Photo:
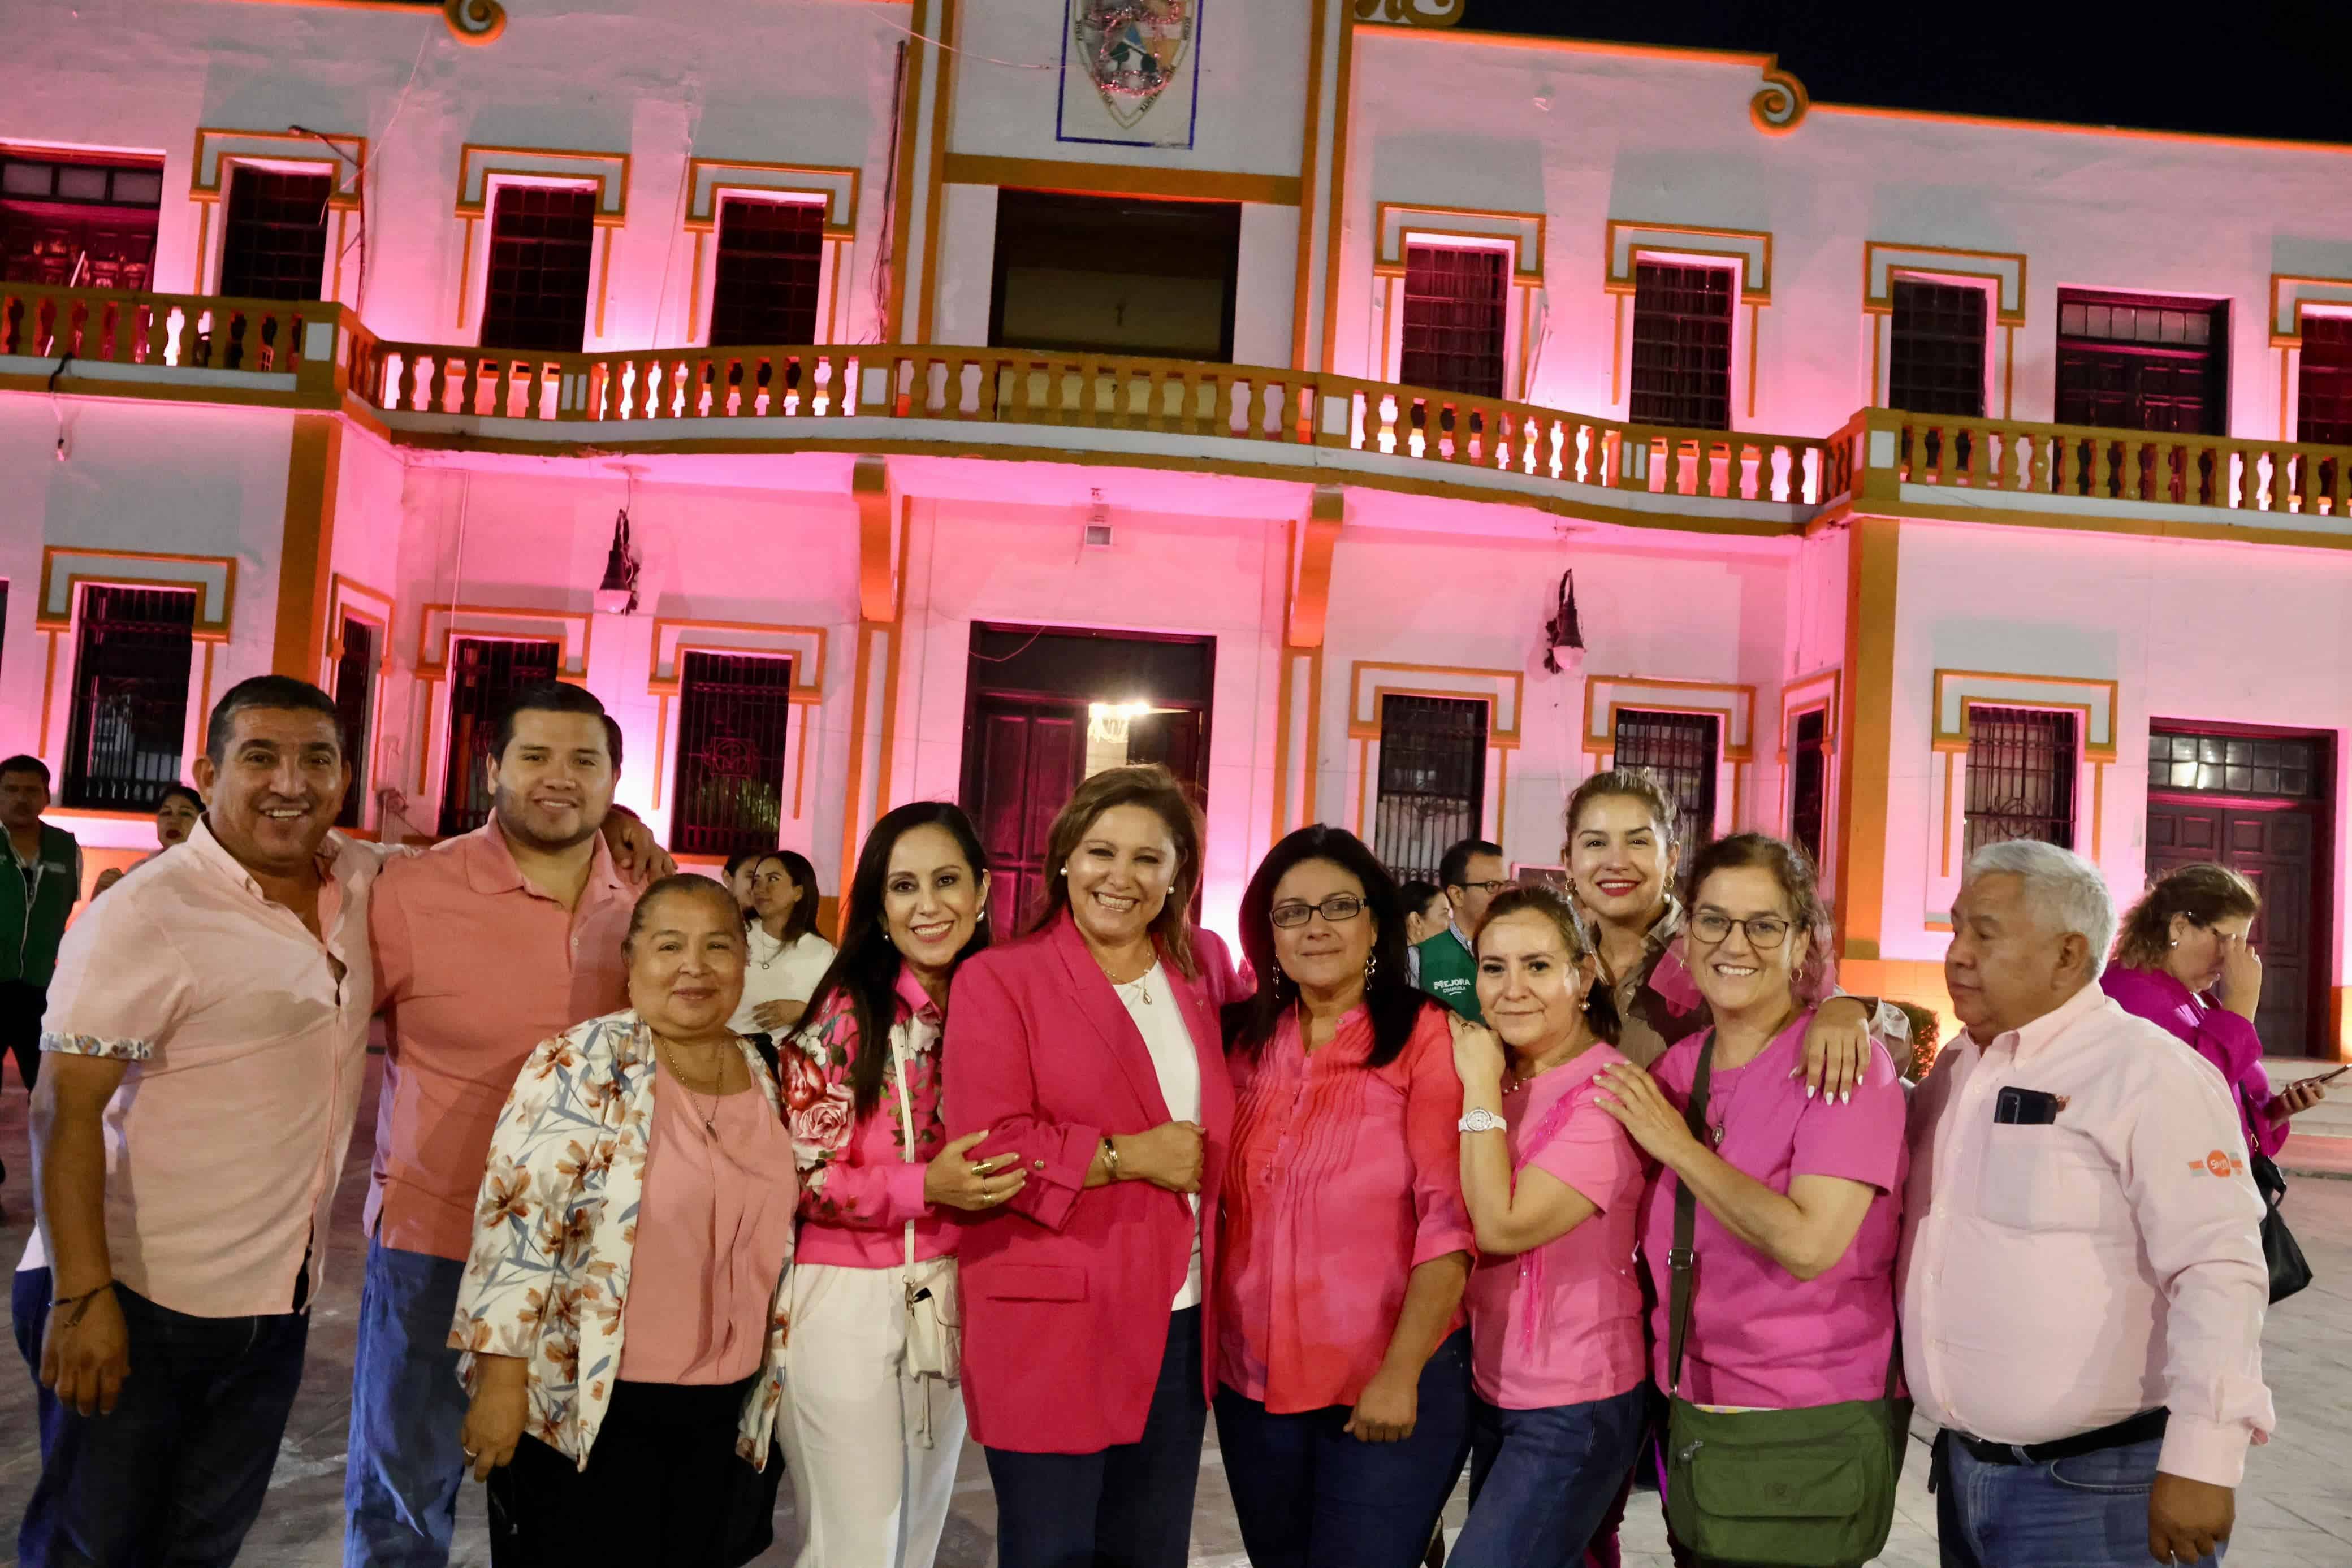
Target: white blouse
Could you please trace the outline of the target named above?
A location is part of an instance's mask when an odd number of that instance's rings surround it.
[[[1183,1016],[1171,992],[1171,981],[1158,963],[1136,981],[1113,988],[1145,1041],[1171,1121],[1198,1122],[1201,1112],[1201,1076],[1196,1047]],[[1171,1304],[1173,1312],[1201,1304],[1203,1290],[1198,1196],[1190,1198],[1195,1213],[1194,1239],[1186,1280]]]
[[[747,930],[749,952],[741,1000],[729,1026],[739,1034],[761,1031],[752,1016],[759,1005],[772,1000],[806,1001],[835,956],[835,946],[810,931],[788,944],[779,944],[755,920]]]

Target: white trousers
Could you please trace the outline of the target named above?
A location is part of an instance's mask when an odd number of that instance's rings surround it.
[[[786,1388],[778,1429],[795,1490],[798,1529],[795,1568],[930,1568],[942,1533],[967,1427],[960,1387],[937,1378],[915,1378],[907,1373],[903,1267],[866,1268],[795,1264],[790,1283],[791,1323],[786,1349]],[[929,1447],[921,1442],[927,1405]]]

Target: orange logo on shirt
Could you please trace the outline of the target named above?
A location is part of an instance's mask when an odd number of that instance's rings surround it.
[[[2242,1173],[2244,1167],[2243,1161],[2220,1149],[2211,1150],[2203,1159],[2189,1162],[2191,1172],[2204,1172],[2224,1178]]]

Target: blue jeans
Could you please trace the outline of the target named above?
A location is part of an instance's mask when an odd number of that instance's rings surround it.
[[[2146,1568],[2151,1563],[2147,1504],[2162,1444],[2161,1438],[2042,1464],[2007,1466],[1980,1461],[1956,1440],[1939,1439],[1937,1467],[1938,1537],[1943,1568]],[[2220,1552],[2180,1568],[2218,1568]]]
[[[1254,1568],[1411,1568],[1422,1561],[1444,1504],[1461,1471],[1469,1444],[1469,1344],[1466,1328],[1452,1334],[1428,1361],[1420,1378],[1415,1426],[1409,1437],[1391,1443],[1366,1443],[1344,1432],[1352,1411],[1343,1405],[1289,1414],[1269,1414],[1263,1404],[1221,1386],[1214,1406],[1220,1446],[1244,1544]]]
[[[163,1308],[119,1285],[115,1289],[127,1330],[131,1369],[112,1413],[84,1417],[40,1388],[37,1404],[42,1466],[16,1541],[22,1568],[226,1568],[260,1511],[301,1374],[310,1319],[300,1312],[228,1318],[201,1318]],[[37,1378],[52,1281],[48,1269],[18,1270],[12,1284],[13,1325],[19,1348]]]
[[[372,1239],[366,1260],[355,1348],[345,1488],[345,1568],[445,1568],[450,1554],[457,1501],[466,1473],[460,1433],[469,1400],[457,1373],[460,1353],[447,1346],[465,1266],[462,1261],[392,1249]]]
[[[990,1448],[984,1451],[998,1506],[998,1568],[1183,1568],[1188,1560],[1192,1518],[1205,1424],[1201,1309],[1194,1307],[1170,1314],[1166,1348],[1144,1428],[1138,1441],[1085,1454],[1033,1453]]]
[[[1615,1505],[1637,1455],[1646,1425],[1649,1390],[1645,1383],[1613,1397],[1548,1408],[1507,1410],[1474,1397],[1471,1414],[1471,1491],[1468,1521],[1446,1561],[1459,1568],[1570,1568],[1582,1561],[1588,1543]]]

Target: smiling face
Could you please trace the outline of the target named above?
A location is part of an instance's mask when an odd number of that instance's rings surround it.
[[[315,857],[340,809],[352,775],[341,755],[339,725],[335,716],[308,709],[247,707],[234,711],[227,743],[217,765],[209,755],[198,758],[194,768],[196,783],[207,799],[213,834],[226,850],[250,871],[268,877],[298,875]]]
[[[1098,947],[1119,948],[1145,939],[1151,923],[1161,914],[1179,868],[1178,851],[1167,823],[1150,807],[1128,803],[1105,810],[1088,824],[1063,870],[1074,917],[1081,932]]]
[[[487,761],[487,777],[499,825],[511,841],[543,853],[573,848],[599,831],[609,810],[616,780],[603,718],[593,714],[527,709],[515,715],[512,736],[502,754]]]
[[[2194,993],[2210,991],[2221,978],[2229,946],[2246,936],[2252,923],[2252,916],[2224,916],[2210,926],[2200,926],[2186,915],[2174,915],[2170,923],[2171,946],[2165,951],[2164,968]]]
[[[654,895],[641,914],[638,928],[627,944],[629,1005],[657,1032],[682,1040],[701,1038],[721,1030],[740,1002],[745,966],[745,943],[741,925],[726,898],[693,892],[669,892]]]
[[[1694,892],[1691,921],[1686,930],[1693,976],[1702,994],[1717,1015],[1784,1010],[1794,1006],[1794,981],[1809,952],[1810,936],[1796,926],[1790,900],[1771,871],[1760,866],[1735,866],[1716,871]],[[1785,929],[1776,946],[1758,942],[1746,925],[1734,925],[1713,940],[1707,936],[1710,925],[1724,920],[1780,923]]]
[[[973,936],[987,903],[989,882],[985,873],[975,874],[953,832],[934,822],[908,828],[893,844],[883,887],[883,921],[890,941],[919,982],[945,974]]]
[[[781,931],[802,898],[800,886],[782,859],[772,856],[756,861],[748,869],[753,912],[772,932]]]
[[[184,795],[174,794],[166,798],[157,808],[155,818],[158,841],[162,847],[170,848],[185,841],[200,817],[199,807]]]
[[[1279,967],[1300,990],[1327,994],[1360,987],[1379,933],[1379,923],[1364,903],[1365,890],[1360,877],[1332,861],[1308,859],[1290,868],[1276,883],[1269,903],[1272,945]],[[1360,904],[1354,916],[1334,922],[1318,911],[1325,901],[1335,897],[1354,898]],[[1286,926],[1280,923],[1286,910],[1293,915],[1302,910],[1314,910],[1302,924]]]
[[[1591,980],[1591,960],[1578,964],[1557,924],[1536,910],[1520,909],[1495,917],[1481,929],[1477,943],[1477,994],[1484,1019],[1522,1061],[1534,1061],[1569,1043],[1582,1024],[1584,1001]]]
[[[1646,930],[1663,909],[1668,884],[1675,874],[1677,854],[1667,841],[1665,830],[1640,798],[1622,795],[1598,795],[1586,802],[1571,830],[1568,846],[1568,871],[1578,899],[1594,916],[1614,926]]]

